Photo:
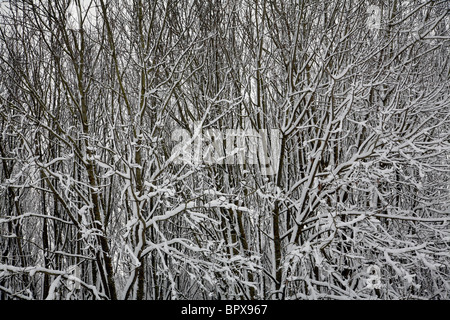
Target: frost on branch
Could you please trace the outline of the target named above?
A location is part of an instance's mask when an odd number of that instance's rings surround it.
[[[449,1],[386,1],[371,4],[366,1],[247,1],[223,0],[210,5],[208,1],[136,1],[72,0],[53,3],[46,1],[0,1],[0,299],[126,299],[147,300],[180,299],[449,299],[450,288],[449,167],[450,154]]]

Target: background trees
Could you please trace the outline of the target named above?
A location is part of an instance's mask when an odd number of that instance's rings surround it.
[[[63,1],[26,1],[2,1],[0,24],[0,154],[1,164],[0,247],[0,298],[5,299],[245,299],[449,298],[448,170],[449,138],[449,7],[446,1],[414,1],[404,2],[331,1],[327,5],[311,1]],[[237,138],[226,137],[227,132],[276,132],[265,139],[269,161],[258,155],[259,164],[235,162],[242,153]],[[179,130],[189,134],[193,161],[179,161],[173,151],[180,142]],[[222,161],[196,161],[195,156],[207,155],[213,143],[218,154],[228,157]]]

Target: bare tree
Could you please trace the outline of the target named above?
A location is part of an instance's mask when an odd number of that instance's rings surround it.
[[[446,1],[373,2],[336,0],[321,4],[316,1],[216,0],[212,1],[70,0],[54,2],[29,0],[0,2],[0,250],[0,299],[349,299],[448,298],[449,287],[449,106],[449,7]]]

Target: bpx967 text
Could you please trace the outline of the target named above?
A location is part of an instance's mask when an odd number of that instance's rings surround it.
[[[225,310],[227,315],[250,315],[254,314],[255,315],[260,315],[258,314],[264,315],[266,311],[267,307],[267,305],[226,305],[226,310]]]

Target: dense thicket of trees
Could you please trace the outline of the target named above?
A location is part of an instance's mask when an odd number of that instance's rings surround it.
[[[450,35],[449,2],[434,0],[388,1],[194,0],[141,1],[72,0],[55,1],[0,1],[0,299],[406,299],[450,299],[450,165]],[[238,131],[267,133],[256,164],[232,156],[242,154],[238,140],[225,135]],[[186,143],[180,132],[194,143],[186,149],[199,157],[209,153],[212,144],[228,161],[184,161],[173,151]]]

